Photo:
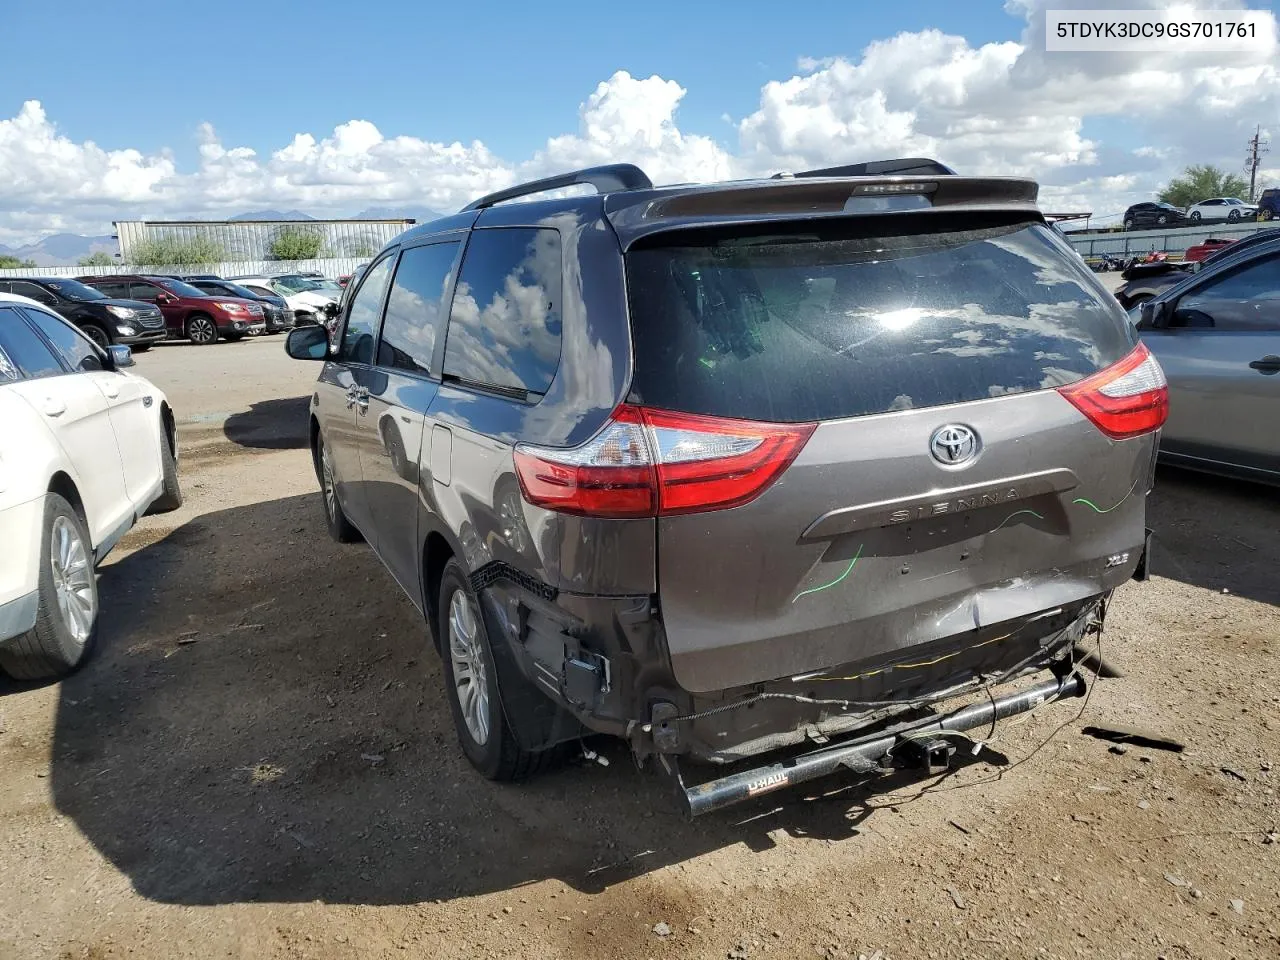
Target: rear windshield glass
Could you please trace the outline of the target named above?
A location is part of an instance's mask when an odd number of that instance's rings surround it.
[[[632,400],[657,407],[720,416],[781,422],[828,420],[969,401],[1071,384],[1123,357],[1134,345],[1133,335],[1119,307],[1099,292],[1082,263],[1042,224],[910,235],[849,238],[807,234],[708,239],[705,243],[635,250],[626,256],[635,358]]]

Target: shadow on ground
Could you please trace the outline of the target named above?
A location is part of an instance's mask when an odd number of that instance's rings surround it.
[[[1215,591],[1226,589],[1229,593],[1280,606],[1280,489],[1171,468],[1162,467],[1158,472],[1154,491],[1148,499],[1148,526],[1154,531],[1153,574]]]
[[[590,893],[670,864],[739,843],[758,850],[772,846],[770,831],[838,841],[856,837],[873,797],[869,787],[841,777],[819,782],[820,797],[785,792],[688,824],[656,775],[637,773],[621,746],[609,740],[601,747],[611,766],[572,766],[521,786],[492,785],[472,772],[457,749],[437,659],[418,615],[365,547],[338,547],[324,537],[318,500],[313,494],[206,514],[172,531],[136,531],[138,550],[103,567],[101,647],[94,662],[61,685],[52,764],[55,805],[147,898],[186,905],[252,901],[410,903],[510,889],[551,877]],[[1273,491],[1176,474],[1162,474],[1151,511],[1159,542],[1158,573],[1275,602],[1275,544],[1261,534],[1278,529]],[[1253,552],[1234,543],[1237,525],[1252,532]],[[880,795],[915,778],[875,782]]]
[[[223,425],[223,431],[227,439],[243,447],[275,450],[304,448],[308,446],[308,412],[310,400],[308,396],[268,400],[254,403],[248,411],[235,413],[227,417]]]
[[[55,804],[143,895],[164,902],[207,904],[249,901],[408,903],[507,889],[549,878],[590,891],[736,842],[767,849],[771,830],[834,840],[856,836],[866,794],[853,780],[829,779],[819,799],[795,792],[687,823],[657,775],[638,773],[619,743],[603,744],[610,767],[573,765],[521,786],[496,785],[480,779],[461,758],[443,694],[439,663],[417,614],[365,547],[339,547],[324,539],[317,497],[307,495],[204,515],[102,569],[102,642],[95,661],[61,685],[51,781]],[[890,790],[901,783],[894,777],[876,787]]]

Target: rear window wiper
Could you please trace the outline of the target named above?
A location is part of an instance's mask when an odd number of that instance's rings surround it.
[[[543,393],[536,392],[520,387],[484,383],[446,373],[441,376],[442,383],[458,386],[463,388],[532,404],[537,403],[544,397]]]

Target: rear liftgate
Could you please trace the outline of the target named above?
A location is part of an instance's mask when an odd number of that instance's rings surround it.
[[[1051,680],[1020,691],[966,706],[943,716],[935,716],[798,755],[773,763],[693,786],[686,785],[675,756],[660,755],[661,762],[675,782],[678,796],[688,816],[695,817],[771,792],[833,774],[843,768],[859,773],[869,773],[884,769],[879,762],[891,754],[904,760],[905,765],[920,767],[933,776],[949,769],[954,746],[946,741],[945,732],[964,732],[1031,710],[1051,701],[1083,696],[1086,688],[1083,678],[1074,671],[1064,678]]]

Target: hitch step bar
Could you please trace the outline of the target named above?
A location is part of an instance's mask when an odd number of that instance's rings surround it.
[[[843,767],[858,772],[870,772],[879,769],[878,762],[899,744],[941,731],[966,731],[1031,710],[1049,701],[1084,696],[1085,684],[1081,676],[1074,672],[1062,679],[1056,679],[992,700],[983,700],[940,717],[929,718],[905,728],[848,741],[789,758],[783,761],[734,774],[693,786],[685,786],[678,764],[671,765],[686,814],[695,817],[777,790],[833,774]]]

